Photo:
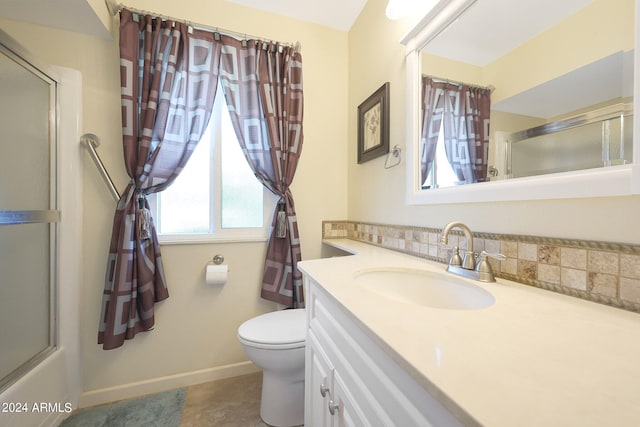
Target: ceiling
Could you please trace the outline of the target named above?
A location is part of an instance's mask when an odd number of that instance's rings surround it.
[[[73,31],[105,38],[110,36],[107,30],[86,0],[0,0],[0,17]],[[224,0],[229,2],[270,12],[348,32],[368,0]],[[116,3],[127,5],[127,0],[116,0]]]
[[[479,0],[472,6],[456,21],[427,45],[423,51],[439,56],[479,66],[485,66],[581,9],[594,0],[538,0],[532,1],[510,0]]]
[[[448,57],[454,52],[452,59],[483,66],[588,4],[592,0],[538,0],[531,2],[508,0],[478,0],[452,27],[455,31],[447,30],[430,43],[428,52]],[[0,0],[0,17],[23,21],[105,37],[109,35],[87,0]],[[366,4],[366,0],[226,0],[225,1],[345,31],[349,30]],[[492,28],[492,31],[478,31],[477,28]],[[468,40],[474,40],[473,48],[469,46]],[[126,5],[127,0],[115,0]],[[464,27],[459,23],[464,19]]]
[[[348,31],[359,15],[368,0],[252,0],[226,0],[226,1],[242,5],[309,22],[315,23],[340,30]]]
[[[100,19],[86,0],[0,0],[0,17],[19,21],[23,21],[56,28],[97,36],[103,38],[110,38],[111,36]]]

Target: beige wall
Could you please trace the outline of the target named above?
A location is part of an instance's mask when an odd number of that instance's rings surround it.
[[[440,228],[453,219],[464,221],[475,231],[482,232],[587,239],[632,243],[640,243],[640,229],[637,225],[637,216],[640,211],[640,196],[626,197],[546,201],[408,206],[405,202],[406,163],[388,170],[384,170],[384,156],[360,165],[356,163],[357,130],[356,116],[357,106],[385,81],[389,81],[391,88],[391,146],[399,143],[406,153],[405,128],[405,99],[404,48],[398,41],[410,27],[412,18],[402,21],[389,21],[384,14],[386,0],[369,0],[349,36],[349,220]]]
[[[236,337],[237,327],[245,320],[257,314],[273,310],[275,305],[260,298],[259,291],[266,243],[207,244],[163,246],[162,250],[171,297],[157,306],[155,331],[142,333],[119,349],[104,351],[96,343],[107,253],[115,205],[88,156],[84,156],[84,202],[82,308],[82,332],[83,388],[86,392],[198,370],[216,368],[246,360]],[[347,161],[346,157],[347,113],[347,33],[249,9],[221,0],[193,0],[189,2],[129,0],[126,5],[191,21],[280,41],[301,43],[304,65],[305,104],[304,147],[296,176],[292,187],[299,219],[303,255],[304,259],[320,257],[321,222],[324,218],[347,218]],[[81,70],[83,77],[83,130],[100,136],[102,144],[98,150],[119,189],[123,190],[128,180],[122,161],[119,80],[118,42],[0,19],[0,27],[43,62]],[[204,265],[217,253],[223,254],[231,269],[228,283],[222,287],[207,287],[204,283]]]

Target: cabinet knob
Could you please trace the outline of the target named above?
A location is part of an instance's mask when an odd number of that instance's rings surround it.
[[[328,405],[328,409],[331,415],[333,415],[337,412],[339,411],[339,404],[335,403],[333,400],[329,400]]]
[[[325,386],[325,385],[323,382],[320,386],[320,392],[322,397],[326,397],[327,393],[331,392],[330,391],[329,387]]]

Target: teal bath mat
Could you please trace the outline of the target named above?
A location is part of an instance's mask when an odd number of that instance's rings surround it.
[[[61,423],[59,427],[179,427],[185,400],[185,389],[178,389],[125,401],[89,409],[80,410]]]

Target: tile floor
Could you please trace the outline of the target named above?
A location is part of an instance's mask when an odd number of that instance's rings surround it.
[[[262,427],[268,425],[263,423],[259,416],[262,379],[262,373],[255,373],[186,387],[186,395],[184,409],[181,421],[180,427]]]

